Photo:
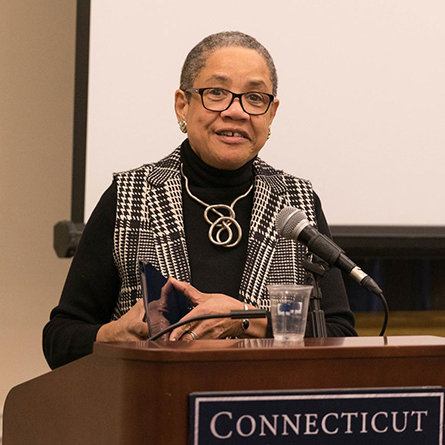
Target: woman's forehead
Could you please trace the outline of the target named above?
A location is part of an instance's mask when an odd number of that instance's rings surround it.
[[[270,77],[270,72],[265,60],[257,51],[251,49],[240,47],[225,47],[212,52],[207,58],[203,68],[196,77],[195,82],[217,83],[221,86],[229,86],[234,82],[241,83],[246,87],[253,88],[268,89],[272,89],[272,83]]]

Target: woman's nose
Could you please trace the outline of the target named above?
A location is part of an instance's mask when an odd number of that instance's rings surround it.
[[[247,119],[250,115],[244,111],[241,104],[240,98],[236,97],[233,101],[229,107],[225,110],[221,112],[221,115],[234,118],[241,119]]]

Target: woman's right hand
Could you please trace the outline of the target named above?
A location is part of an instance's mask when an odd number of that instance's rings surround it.
[[[147,340],[148,332],[148,328],[147,324],[144,320],[145,314],[145,310],[143,302],[141,298],[130,310],[119,319],[103,325],[99,330],[96,337],[96,341],[101,342],[126,341],[142,341]]]

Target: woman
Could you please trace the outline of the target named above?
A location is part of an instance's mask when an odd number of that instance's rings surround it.
[[[275,227],[276,216],[283,207],[288,205],[301,208],[323,233],[329,233],[320,202],[308,182],[276,170],[256,157],[270,136],[270,127],[278,109],[276,70],[272,58],[264,47],[250,36],[237,32],[226,32],[208,36],[188,54],[182,71],[180,88],[175,92],[175,110],[180,128],[188,137],[179,148],[159,162],[116,175],[112,186],[106,191],[88,222],[68,276],[59,305],[52,311],[50,320],[44,330],[44,351],[50,366],[54,368],[91,352],[94,341],[121,341],[144,340],[147,335],[137,264],[140,259],[147,260],[170,279],[171,284],[185,293],[195,307],[188,316],[217,312],[227,312],[233,309],[269,308],[266,283],[302,283],[305,275],[300,265],[306,249],[290,240],[279,239]],[[175,330],[170,336],[170,340],[194,340],[200,338],[224,338],[228,336],[263,337],[272,335],[266,319],[251,320],[248,326],[237,320],[204,321]],[[323,284],[323,305],[329,336],[355,335],[353,316],[349,308],[340,272],[334,270]]]

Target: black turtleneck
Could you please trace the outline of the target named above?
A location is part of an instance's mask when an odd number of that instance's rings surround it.
[[[222,293],[238,299],[239,290],[247,252],[247,243],[253,200],[253,188],[245,198],[238,201],[234,207],[236,218],[242,229],[242,238],[238,245],[231,247],[217,246],[210,241],[208,235],[210,226],[204,219],[205,206],[190,197],[185,188],[183,178],[183,206],[184,222],[191,272],[191,284],[201,291],[208,293]],[[182,144],[181,157],[184,173],[188,179],[189,187],[192,194],[208,204],[224,204],[229,205],[238,197],[246,193],[253,182],[253,159],[239,169],[233,171],[217,169],[206,164],[194,153],[187,140]],[[210,213],[213,222],[217,216]],[[234,229],[234,240],[237,236],[236,228]]]

